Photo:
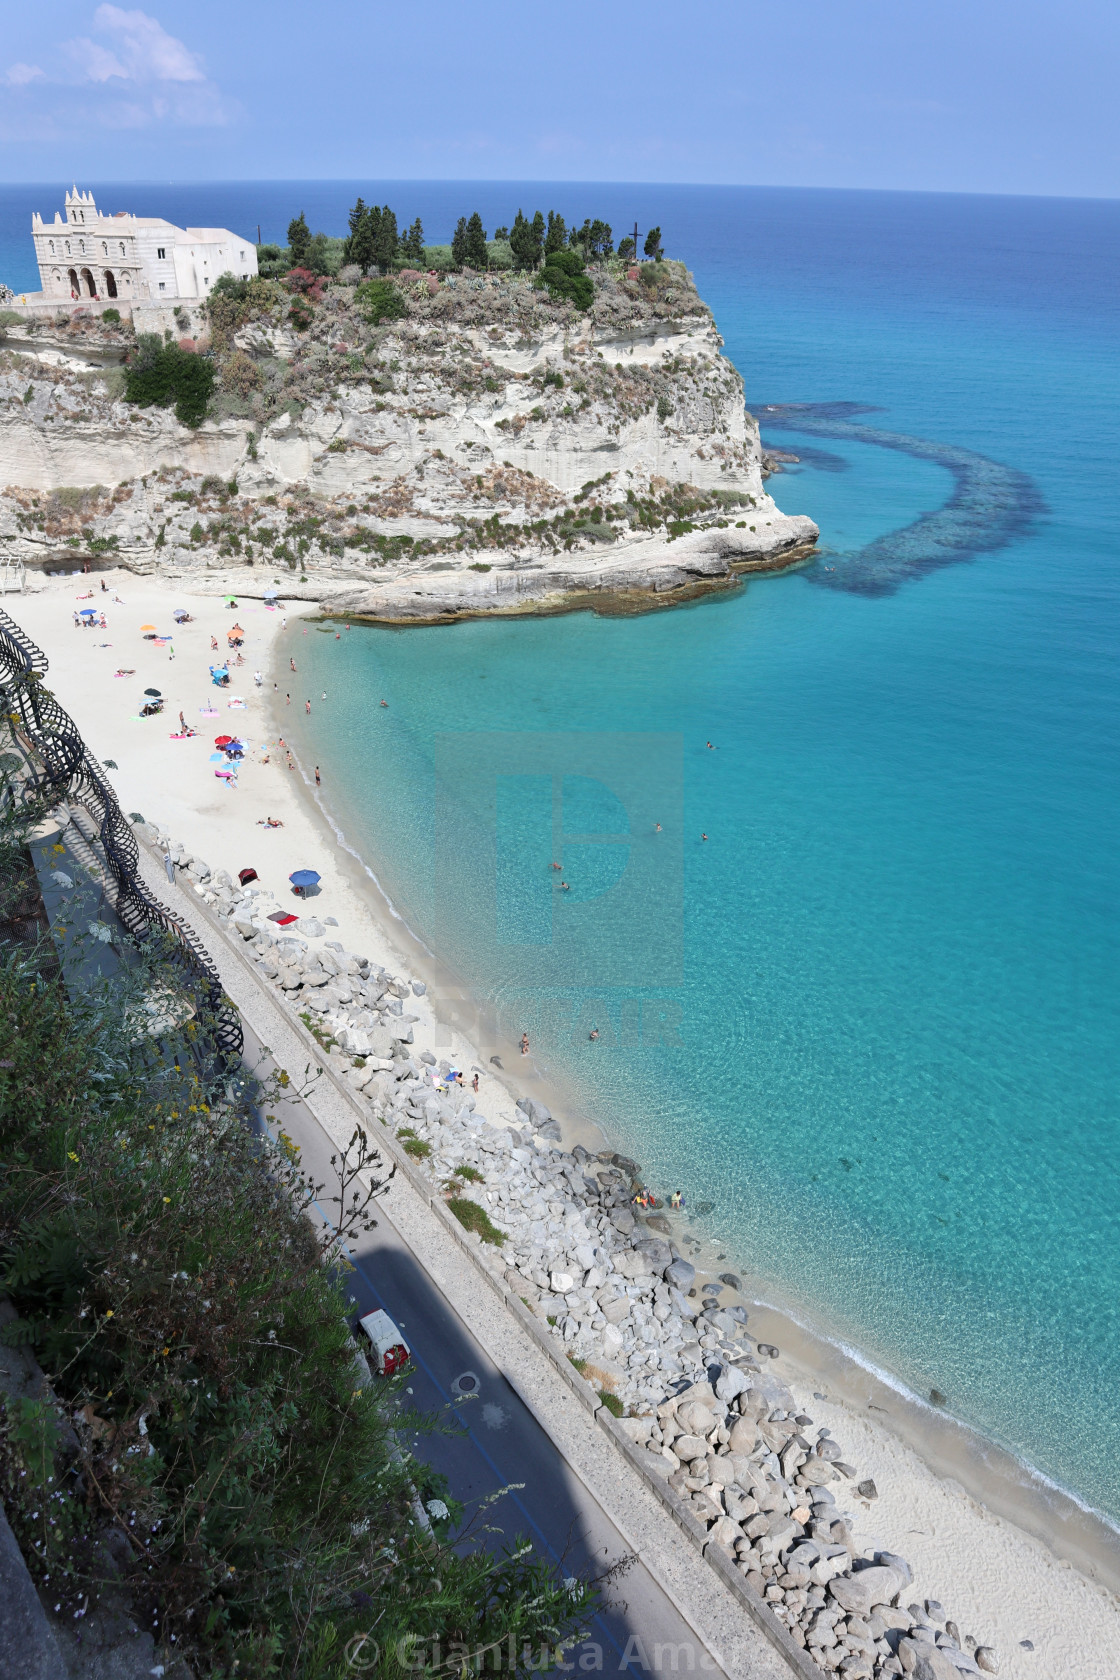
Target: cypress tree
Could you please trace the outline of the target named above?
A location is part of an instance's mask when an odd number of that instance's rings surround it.
[[[349,232],[344,244],[343,259],[345,264],[356,262],[355,250],[360,230],[367,214],[363,198],[359,196],[354,206],[348,214],[348,220]]]
[[[472,214],[467,223],[465,233],[465,261],[470,267],[484,271],[488,266],[488,255],[486,234],[480,215],[477,211]]]
[[[389,206],[382,206],[378,227],[374,242],[375,260],[383,271],[391,268],[399,253],[400,243],[396,215]]]
[[[565,219],[560,215],[549,210],[547,220],[547,230],[544,242],[544,253],[546,257],[552,253],[566,248],[568,237]]]
[[[408,229],[402,243],[402,254],[412,261],[418,263],[422,263],[424,259],[424,234],[421,220],[418,216]]]
[[[536,212],[531,222],[527,220],[519,208],[509,238],[516,268],[523,270],[535,268],[540,260],[544,241],[545,223],[542,213]]]
[[[302,210],[298,217],[289,222],[287,235],[292,267],[306,266],[310,250],[311,236],[305,215]]]
[[[467,241],[467,221],[465,217],[460,217],[458,221],[453,235],[451,247],[453,263],[458,267],[462,267],[466,261]]]

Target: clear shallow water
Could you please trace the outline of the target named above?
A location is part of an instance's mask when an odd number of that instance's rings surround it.
[[[749,403],[866,404],[865,424],[975,453],[1024,475],[1020,528],[993,550],[977,516],[975,552],[879,595],[850,591],[844,561],[919,521],[954,492],[945,466],[849,438],[773,430],[776,447],[806,450],[806,464],[771,482],[779,506],[817,518],[836,573],[807,569],[689,609],[628,620],[589,617],[297,637],[308,693],[329,692],[299,744],[323,769],[327,801],[416,928],[462,972],[487,995],[656,1182],[711,1201],[730,1256],[922,1392],[941,1389],[954,1410],[1105,1511],[1120,1518],[1118,1135],[1117,697],[1117,269],[1120,205],[1100,203],[716,189],[359,184],[363,193],[422,216],[436,237],[477,202],[489,226],[523,203],[665,225],[670,251],[687,257],[746,381]],[[561,785],[568,832],[623,834],[640,889],[620,916],[600,894],[625,847],[568,844],[561,857],[574,892],[553,908],[552,768],[593,771],[565,742],[553,764],[520,738],[489,754],[461,732],[593,734],[602,774],[624,787],[626,815],[579,781]],[[337,232],[354,185],[182,188],[199,206],[166,213],[250,230],[267,199],[274,237],[295,208]],[[673,1004],[680,1008],[681,1047],[648,1042]],[[583,978],[573,987],[548,962],[560,946]]]
[[[471,976],[593,1113],[660,1184],[712,1201],[729,1254],[916,1388],[944,1392],[953,1410],[1113,1516],[1120,1516],[1118,1284],[1117,775],[1116,314],[1110,279],[1120,246],[1120,207],[835,194],[713,194],[695,190],[688,256],[746,382],[751,404],[852,402],[880,408],[866,423],[984,455],[1023,475],[1022,527],[1011,541],[873,597],[846,590],[843,560],[943,505],[954,484],[943,465],[854,440],[774,430],[770,441],[816,459],[771,482],[780,506],[817,517],[836,569],[754,581],[736,596],[634,620],[589,617],[299,638],[313,689],[329,691],[306,742],[329,774],[327,799],[419,930],[462,971],[490,922],[486,965]],[[664,732],[680,734],[683,800],[675,804],[673,751],[624,741],[610,772],[626,784],[634,858],[664,839],[679,847],[684,915],[680,983],[524,987],[552,912],[550,783],[518,741],[495,807],[502,840],[490,859],[489,758],[457,732]],[[619,966],[676,962],[672,860],[648,880],[627,948],[612,916],[592,913],[590,846],[568,846],[560,859],[583,903],[557,905],[556,927],[613,979]],[[682,1046],[643,1046],[634,998],[678,1002]],[[608,810],[566,826],[623,830],[627,820]],[[448,839],[479,866],[449,875]]]

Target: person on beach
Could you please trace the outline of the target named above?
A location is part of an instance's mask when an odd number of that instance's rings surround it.
[[[107,592],[107,586],[103,578],[100,582],[100,587],[102,592]]]
[[[550,866],[553,871],[558,871],[562,868],[562,864],[559,862],[553,861]]]
[[[292,672],[296,672],[297,668],[293,657],[290,656],[290,668]]]
[[[321,696],[321,702],[325,704],[327,697],[324,691]]]
[[[316,764],[314,773],[315,777],[315,783],[317,787],[321,785],[320,769]]]
[[[259,689],[263,683],[263,677],[261,672],[258,670],[254,672],[254,683]]]
[[[705,842],[709,839],[706,833],[702,832],[701,837],[701,841]]]
[[[472,1089],[477,1095],[479,1088],[479,1076],[477,1072],[473,1075],[472,1084]]]
[[[708,740],[706,744],[708,750],[714,750],[712,741]]]
[[[662,832],[662,826],[659,822],[655,824],[655,832],[659,833]]]
[[[589,1039],[592,1041],[597,1041],[600,1036],[599,1030],[597,1027],[593,1027],[589,1034]]]
[[[82,627],[82,621],[79,613],[75,608],[73,616],[74,627],[78,628]]]
[[[379,703],[381,708],[388,708],[388,702],[382,698]]]
[[[527,1032],[523,1032],[520,1043],[520,1048],[522,1056],[528,1056],[530,1048],[529,1041]]]
[[[216,638],[212,634],[211,639],[211,650],[218,650],[218,643]]]
[[[290,692],[286,692],[286,704],[290,705],[291,701],[290,700]]]
[[[669,1200],[670,1209],[674,1211],[678,1211],[682,1209],[684,1205],[683,1194],[679,1189],[671,1193]]]
[[[180,709],[179,716],[179,722],[181,731],[185,734],[187,733],[188,729],[184,714]]]
[[[311,704],[309,699],[305,699],[305,711],[306,715],[311,715]]]

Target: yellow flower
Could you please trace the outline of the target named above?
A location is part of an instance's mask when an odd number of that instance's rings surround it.
[[[162,1356],[168,1356],[170,1349],[166,1345],[162,1350]]]
[[[167,1196],[162,1197],[164,1204],[170,1203],[171,1198]]]
[[[114,1309],[108,1309],[105,1315],[107,1319],[114,1316]]]
[[[75,1162],[79,1160],[78,1156],[75,1152],[71,1151],[68,1154],[68,1158]]]

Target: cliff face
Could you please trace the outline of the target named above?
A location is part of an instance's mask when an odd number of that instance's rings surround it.
[[[124,404],[122,369],[111,364],[128,345],[102,326],[10,332],[0,357],[0,473],[10,486],[0,498],[0,550],[50,569],[101,552],[136,570],[181,574],[246,567],[242,590],[269,583],[319,585],[350,613],[396,618],[562,606],[569,595],[672,593],[707,586],[740,570],[787,564],[808,552],[818,533],[811,520],[783,516],[765,492],[757,425],[744,409],[741,378],[723,355],[713,319],[680,265],[664,263],[645,280],[630,280],[622,269],[596,276],[595,304],[585,315],[512,276],[400,279],[403,318],[371,324],[367,300],[350,286],[331,286],[298,332],[277,289],[257,283],[253,300],[211,309],[212,350],[220,375],[211,419],[194,432],[179,426],[170,411]]]

